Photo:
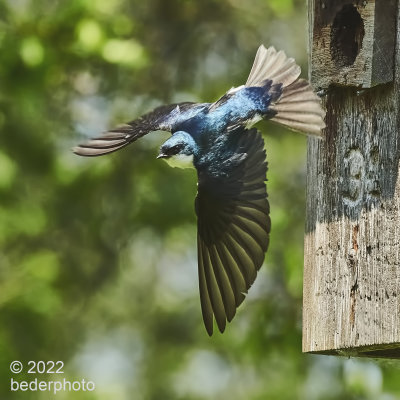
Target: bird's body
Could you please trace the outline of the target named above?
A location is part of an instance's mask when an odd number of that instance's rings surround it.
[[[224,132],[235,127],[243,125],[246,127],[250,127],[260,120],[266,117],[268,113],[268,107],[272,99],[278,97],[281,93],[281,85],[276,85],[271,89],[272,81],[268,80],[263,87],[248,87],[242,86],[238,88],[233,88],[223,97],[217,103],[203,103],[181,111],[179,104],[173,111],[169,120],[171,125],[171,132],[177,132],[181,131],[189,133],[194,140],[199,151],[189,155],[183,154],[179,154],[166,158],[166,162],[172,167],[185,168],[197,168],[204,159],[204,154],[211,158],[217,142],[216,140]],[[227,136],[228,141],[223,143],[223,147],[225,152],[229,146],[229,136]]]
[[[246,124],[257,116],[261,118],[268,113],[268,109],[271,99],[271,94],[268,89],[271,89],[271,80],[263,87],[243,87],[229,93],[215,103],[207,103],[199,106],[195,115],[191,115],[192,111],[186,111],[179,117],[174,125],[175,131],[184,131],[190,133],[195,139],[200,140],[199,136],[203,134],[207,136],[219,135],[235,123]]]
[[[324,113],[319,99],[306,80],[299,79],[300,69],[295,62],[281,51],[260,46],[246,84],[230,90],[215,103],[182,103],[162,106],[122,127],[111,130],[75,148],[75,153],[85,156],[96,156],[114,152],[153,130],[166,130],[173,134],[161,147],[158,158],[163,158],[172,166],[185,167],[192,166],[196,168],[198,176],[198,192],[195,203],[195,208],[198,219],[198,253],[200,297],[204,322],[208,333],[212,334],[214,317],[221,332],[225,329],[226,321],[231,321],[253,282],[263,262],[265,252],[268,248],[270,227],[269,210],[265,183],[267,167],[264,143],[260,133],[250,127],[261,119],[270,119],[298,131],[321,137]]]

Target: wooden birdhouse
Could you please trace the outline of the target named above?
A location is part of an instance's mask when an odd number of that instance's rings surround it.
[[[309,139],[308,147],[307,198],[307,216],[305,242],[303,329],[303,352],[393,358],[400,358],[400,186],[399,171],[400,149],[400,43],[399,28],[396,24],[399,6],[395,0],[369,0],[357,1],[335,0],[309,0],[310,46],[310,78],[315,89],[321,91],[327,112],[326,121],[325,140]]]

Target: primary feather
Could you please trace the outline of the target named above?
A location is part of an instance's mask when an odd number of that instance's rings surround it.
[[[198,257],[200,294],[203,317],[207,332],[212,335],[214,315],[219,329],[223,333],[227,321],[231,321],[256,277],[257,273],[263,262],[265,253],[268,247],[270,230],[269,207],[265,183],[267,167],[263,138],[255,129],[249,131],[241,127],[220,138],[220,143],[207,155],[199,158],[195,163],[198,173],[198,192],[196,200],[196,211],[198,218]]]

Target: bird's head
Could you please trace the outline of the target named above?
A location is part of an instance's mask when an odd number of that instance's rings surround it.
[[[169,165],[173,167],[186,168],[193,167],[193,157],[198,153],[198,147],[192,136],[186,132],[180,131],[175,133],[161,146],[159,154],[156,158],[163,158]]]

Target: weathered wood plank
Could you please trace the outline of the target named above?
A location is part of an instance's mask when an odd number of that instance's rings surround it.
[[[400,154],[400,97],[400,68],[399,35],[397,31],[393,82],[360,91],[353,87],[336,87],[337,77],[315,72],[315,68],[322,68],[315,53],[311,54],[312,82],[315,87],[330,86],[324,99],[327,110],[326,140],[308,139],[307,215],[305,246],[303,325],[303,351],[331,354],[354,354],[367,356],[400,357],[400,182],[398,178]],[[321,18],[317,8],[323,3],[318,0],[309,0],[311,47],[313,52],[316,46],[314,18]],[[380,43],[391,43],[388,31],[383,31]],[[358,83],[355,71],[354,80],[346,83],[352,85]],[[351,77],[352,65],[346,65],[346,69]],[[368,30],[368,20],[363,20],[364,28]],[[373,46],[373,43],[363,42],[361,46]],[[331,1],[331,6],[337,2],[343,5],[343,1]],[[372,57],[377,57],[376,50],[371,51]],[[354,68],[358,68],[357,57],[354,61]],[[380,2],[374,1],[374,8]]]
[[[312,43],[312,66],[311,75],[313,83],[320,88],[326,88],[333,83],[347,86],[370,87],[380,84],[389,82],[393,80],[394,51],[396,12],[396,0],[309,0],[309,8],[313,7],[313,19],[309,19],[313,30]]]

